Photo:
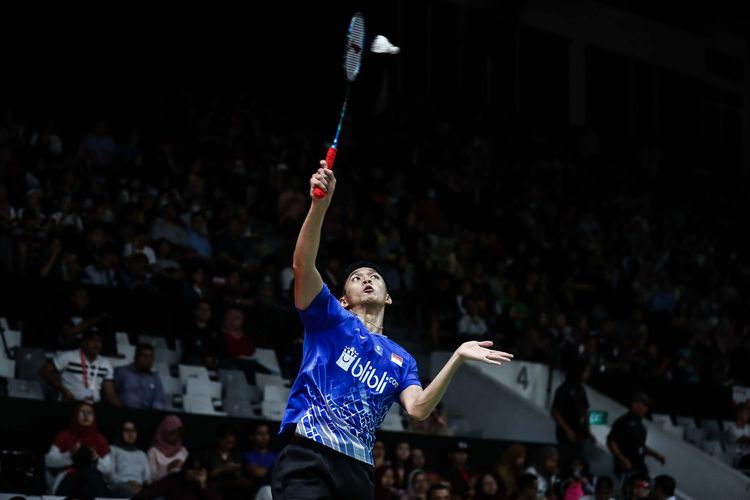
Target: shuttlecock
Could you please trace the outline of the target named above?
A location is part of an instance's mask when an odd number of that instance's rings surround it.
[[[400,52],[400,48],[398,46],[394,46],[386,37],[381,35],[377,35],[374,39],[371,46],[370,51],[377,53],[398,54]]]

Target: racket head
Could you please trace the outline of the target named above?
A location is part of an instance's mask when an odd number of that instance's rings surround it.
[[[348,82],[353,82],[359,73],[361,64],[361,60],[365,46],[365,19],[362,13],[357,12],[351,19],[349,24],[343,62],[346,78]]]

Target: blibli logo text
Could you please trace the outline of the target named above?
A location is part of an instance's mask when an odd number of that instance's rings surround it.
[[[387,371],[378,376],[375,369],[371,364],[369,360],[363,365],[357,351],[352,347],[347,347],[341,354],[336,363],[339,367],[348,372],[356,379],[365,384],[376,393],[382,394],[388,382],[396,388],[398,383],[393,377],[389,377]]]

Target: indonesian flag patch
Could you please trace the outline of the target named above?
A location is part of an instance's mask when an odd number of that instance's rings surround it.
[[[400,356],[392,352],[390,360],[394,363],[401,367],[403,363],[403,358]]]

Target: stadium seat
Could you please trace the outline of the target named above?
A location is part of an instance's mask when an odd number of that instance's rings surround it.
[[[285,402],[279,402],[265,401],[261,403],[261,414],[263,418],[273,421],[281,421],[283,417],[285,409]]]
[[[124,355],[125,364],[129,364],[133,362],[135,353],[135,349],[136,347],[129,344],[117,344],[117,350],[118,354]]]
[[[164,393],[168,395],[182,395],[182,384],[179,378],[159,373],[159,375]]]
[[[723,451],[723,447],[720,441],[716,440],[705,440],[702,445],[702,449],[707,453],[712,456],[718,457]]]
[[[180,364],[178,369],[179,377],[183,384],[183,386],[187,386],[187,380],[191,378],[196,378],[208,381],[210,380],[208,372],[206,368],[202,366],[198,366],[184,365]]]
[[[663,429],[670,434],[679,438],[680,439],[684,439],[685,435],[685,430],[682,426],[670,424],[663,426]]]
[[[168,349],[168,344],[166,338],[157,336],[142,335],[138,335],[139,342],[148,344],[152,345],[155,349],[159,348],[160,349]]]
[[[686,441],[699,447],[700,448],[706,436],[706,430],[701,428],[686,428],[684,437]]]
[[[672,425],[672,421],[670,416],[665,414],[652,414],[652,421],[656,424],[662,427],[664,427],[667,425]]]
[[[274,350],[263,348],[257,348],[251,359],[255,360],[259,364],[270,371],[272,374],[279,375],[281,372],[279,364]]]
[[[131,345],[130,339],[128,333],[124,332],[116,332],[116,342],[118,345]]]
[[[224,412],[233,417],[254,418],[257,416],[252,406],[247,399],[226,398],[223,402],[223,408]]]
[[[185,395],[192,395],[207,396],[213,399],[220,399],[222,392],[222,384],[219,382],[215,382],[201,378],[187,378]]]
[[[380,429],[388,431],[404,431],[403,422],[401,418],[398,405],[393,405],[390,409],[382,423]]]
[[[210,397],[206,396],[192,395],[185,395],[183,398],[183,408],[186,412],[193,413],[211,415],[225,415],[225,412],[217,412]]]
[[[179,364],[181,358],[177,351],[158,347],[155,347],[154,352],[156,362],[157,361],[163,362],[170,366]]]
[[[255,376],[256,385],[261,388],[272,385],[283,386],[287,386],[286,382],[281,376],[277,375],[272,375],[257,373]]]
[[[0,333],[4,338],[4,344],[0,338],[0,359],[12,359],[14,350],[20,347],[22,342],[22,335],[20,331],[5,329],[0,329]],[[6,353],[6,345],[8,351]]]
[[[9,379],[7,389],[9,397],[38,400],[43,400],[44,398],[42,386],[39,382],[35,381],[13,379]]]
[[[152,370],[158,374],[167,376],[171,376],[170,368],[169,367],[166,363],[162,362],[155,361]]]
[[[0,361],[0,377],[2,378],[11,379],[15,377],[15,361],[7,359],[2,358]]]
[[[218,376],[221,381],[224,385],[228,385],[238,383],[247,385],[247,379],[244,372],[240,370],[232,369],[218,369]]]
[[[272,385],[268,385],[263,388],[263,402],[280,402],[285,404],[289,398],[290,389],[282,386]]]
[[[38,348],[21,347],[16,352],[17,378],[24,380],[35,381],[40,380],[39,370],[47,363],[47,357],[42,349]]]
[[[693,429],[697,429],[697,425],[695,419],[689,416],[676,416],[675,418],[676,424],[682,427],[686,430]]]
[[[714,419],[702,419],[700,422],[700,427],[706,430],[706,439],[711,440],[722,440],[723,434],[720,425],[718,421]]]

